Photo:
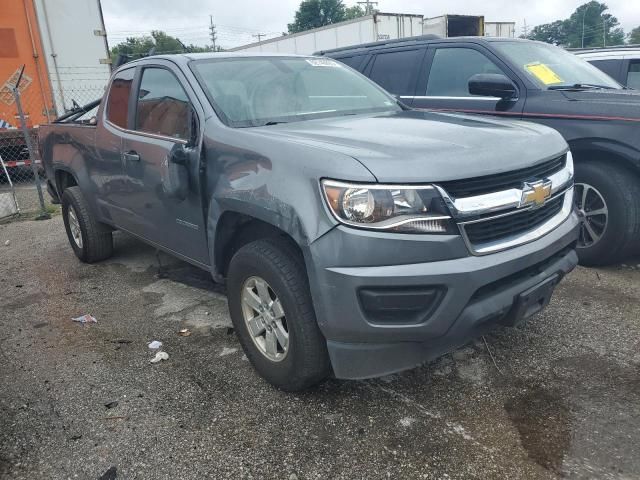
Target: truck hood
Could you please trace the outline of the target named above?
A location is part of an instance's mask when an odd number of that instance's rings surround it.
[[[465,115],[419,111],[407,111],[396,113],[337,117],[268,126],[253,129],[257,133],[289,142],[296,142],[349,155],[363,164],[380,182],[408,183],[444,181],[499,173],[526,167],[564,153],[567,149],[567,144],[557,132],[547,127],[529,123]]]
[[[563,96],[571,102],[570,113],[606,120],[627,120],[635,122],[640,122],[640,91],[628,89],[630,90],[597,90],[575,91],[562,91]]]

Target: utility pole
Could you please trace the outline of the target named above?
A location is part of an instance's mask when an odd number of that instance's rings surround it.
[[[259,34],[252,35],[252,37],[257,38],[259,44],[262,40],[262,37],[266,37],[267,34],[261,33],[257,33]]]
[[[364,5],[365,7],[364,6],[365,15],[370,15],[374,13],[374,4],[377,8],[378,2],[373,1],[369,0],[364,0],[366,1],[358,1],[357,4],[360,5]]]
[[[215,25],[213,23],[213,18],[211,14],[210,17],[210,26],[209,28],[210,32],[210,36],[212,44],[212,49],[215,53],[216,49],[216,43],[217,37]]]
[[[606,47],[606,18],[603,18],[603,47]]]

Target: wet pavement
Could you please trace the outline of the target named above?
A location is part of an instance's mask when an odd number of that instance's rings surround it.
[[[278,392],[257,377],[243,355],[230,326],[223,288],[213,284],[207,274],[118,233],[115,254],[108,262],[89,266],[78,262],[67,244],[60,216],[46,222],[22,221],[0,226],[0,478],[99,478],[114,466],[118,479],[203,478],[307,479],[316,478],[438,478],[583,478],[640,479],[640,265],[640,261],[606,269],[577,269],[562,283],[547,310],[521,328],[500,330],[421,368],[376,380],[357,382],[330,380],[303,395]],[[148,362],[154,355],[146,345],[153,340],[162,341],[170,358],[154,366]],[[70,320],[82,314],[92,314],[99,323],[83,326]],[[184,327],[193,333],[188,337],[177,335]]]

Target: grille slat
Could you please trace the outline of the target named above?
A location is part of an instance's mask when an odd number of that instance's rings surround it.
[[[542,207],[535,210],[526,210],[510,215],[475,223],[465,225],[464,227],[467,237],[471,243],[476,245],[502,239],[510,236],[524,233],[542,224],[560,212],[564,202],[564,194],[550,201]]]
[[[522,188],[522,183],[532,178],[541,179],[549,176],[564,168],[566,161],[566,154],[546,162],[526,168],[505,173],[439,183],[439,184],[448,194],[454,198],[462,198],[496,192],[513,188]]]

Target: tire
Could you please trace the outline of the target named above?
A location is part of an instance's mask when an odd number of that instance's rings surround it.
[[[239,249],[232,259],[228,268],[227,289],[230,313],[235,330],[246,356],[260,375],[274,386],[285,391],[298,391],[306,389],[324,380],[330,374],[330,364],[325,340],[317,324],[303,261],[298,251],[284,239],[265,239],[253,242]],[[245,312],[255,315],[260,313],[242,300],[247,289],[254,288],[257,293],[256,279],[265,280],[277,317],[276,302],[280,301],[282,314],[281,324],[288,333],[288,343],[286,353],[278,339],[276,359],[269,359],[266,350],[268,332],[264,330],[264,345],[260,347],[260,338],[250,333]],[[282,328],[273,328],[272,339],[276,332]],[[266,311],[263,318],[269,320],[275,316],[267,317]]]
[[[618,262],[635,251],[640,240],[640,178],[625,170],[596,162],[585,162],[576,164],[575,183],[575,200],[581,221],[580,234],[577,250],[581,266],[603,266]],[[607,214],[592,214],[603,211],[603,203]],[[600,234],[598,241],[591,241]],[[586,191],[586,205],[583,205]]]
[[[113,242],[112,233],[110,229],[96,220],[86,200],[78,186],[65,188],[62,197],[62,212],[65,228],[71,247],[78,258],[85,263],[93,263],[109,258],[113,252]],[[77,235],[74,239],[74,230]]]

